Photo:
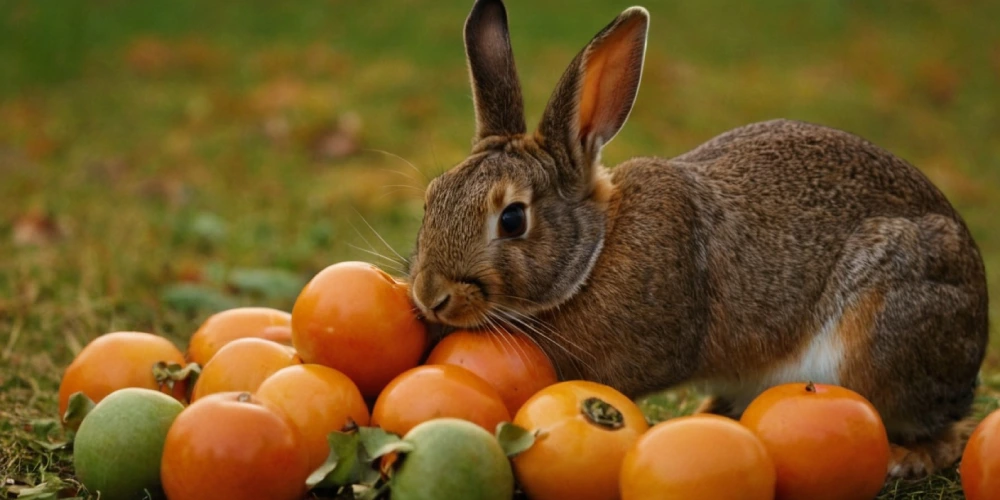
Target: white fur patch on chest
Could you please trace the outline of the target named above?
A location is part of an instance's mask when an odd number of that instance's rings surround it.
[[[706,386],[709,392],[729,400],[735,408],[741,411],[758,395],[768,388],[780,384],[798,382],[810,382],[832,384],[840,384],[840,370],[845,354],[845,348],[838,330],[840,315],[838,314],[825,322],[819,332],[798,352],[774,367],[752,378],[740,381],[712,381]]]

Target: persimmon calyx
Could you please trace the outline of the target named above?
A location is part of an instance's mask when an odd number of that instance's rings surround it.
[[[168,363],[164,361],[158,361],[153,365],[152,370],[153,375],[156,382],[161,389],[165,386],[169,389],[172,390],[177,382],[184,381],[188,381],[188,387],[193,387],[197,379],[201,372],[201,366],[197,363],[189,363],[182,367],[179,363]]]
[[[624,415],[619,410],[609,403],[597,397],[591,397],[584,400],[581,404],[581,412],[587,420],[595,425],[610,430],[616,430],[625,426]]]

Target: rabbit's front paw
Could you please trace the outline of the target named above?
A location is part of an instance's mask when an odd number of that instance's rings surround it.
[[[724,416],[738,420],[742,412],[734,406],[732,402],[727,399],[717,396],[709,396],[704,399],[694,413],[706,413]]]

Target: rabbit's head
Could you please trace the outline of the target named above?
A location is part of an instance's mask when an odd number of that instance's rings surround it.
[[[597,35],[572,62],[561,79],[534,134],[527,135],[521,93],[508,34],[505,8],[499,0],[477,0],[465,24],[465,45],[475,104],[477,132],[470,157],[429,183],[425,196],[425,212],[410,266],[411,292],[415,303],[428,319],[456,327],[478,327],[498,321],[520,323],[528,315],[553,308],[569,299],[584,284],[601,251],[612,208],[613,188],[599,158],[601,147],[615,136],[628,116],[637,93],[645,49],[648,15],[643,8],[629,8]]]

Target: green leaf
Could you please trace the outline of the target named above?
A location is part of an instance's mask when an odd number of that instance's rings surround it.
[[[66,448],[70,442],[66,441],[50,442],[46,440],[32,440],[28,442],[29,447],[37,451],[50,452]]]
[[[371,462],[389,453],[394,452],[406,453],[412,451],[412,444],[403,441],[398,435],[385,431],[378,427],[362,427],[357,430],[360,436],[360,441],[367,456],[367,461]]]
[[[330,448],[330,452],[326,461],[307,478],[306,484],[309,489],[318,488],[327,488],[350,485],[358,482],[360,476],[359,465],[360,441],[358,433],[352,432],[348,433],[335,431],[328,434],[328,441]]]
[[[88,396],[81,391],[78,391],[70,396],[66,411],[62,418],[65,427],[74,431],[78,429],[80,424],[86,416],[96,405]]]
[[[58,430],[60,426],[60,422],[52,418],[41,418],[39,419],[34,419],[29,422],[32,432],[36,437],[47,438],[53,431]]]
[[[16,498],[20,500],[55,500],[59,497],[59,493],[68,485],[58,477],[49,477],[48,479],[34,486],[29,487],[23,486],[10,486],[9,492],[17,494]]]
[[[512,423],[508,422],[501,422],[496,429],[496,437],[504,452],[509,457],[513,457],[525,451],[531,447],[535,441],[536,434]]]
[[[307,477],[306,483],[307,489],[311,489],[331,487],[336,487],[336,484],[327,484],[335,481],[326,479],[334,472],[338,465],[339,459],[332,453],[326,461],[322,464]]]
[[[52,418],[44,418],[42,419],[35,419],[29,422],[31,432],[35,438],[26,442],[30,447],[38,451],[49,452],[65,448],[70,443],[64,439],[52,442],[53,434],[58,433],[61,429],[60,421]]]
[[[295,273],[283,269],[261,268],[246,268],[242,269],[235,269],[229,274],[228,284],[234,288],[243,292],[255,293],[265,298],[273,299],[292,298],[297,297],[307,283],[306,279]]]
[[[203,242],[209,244],[218,244],[223,242],[226,238],[228,234],[228,225],[226,221],[218,215],[208,212],[201,212],[193,217],[188,228],[190,232]]]

